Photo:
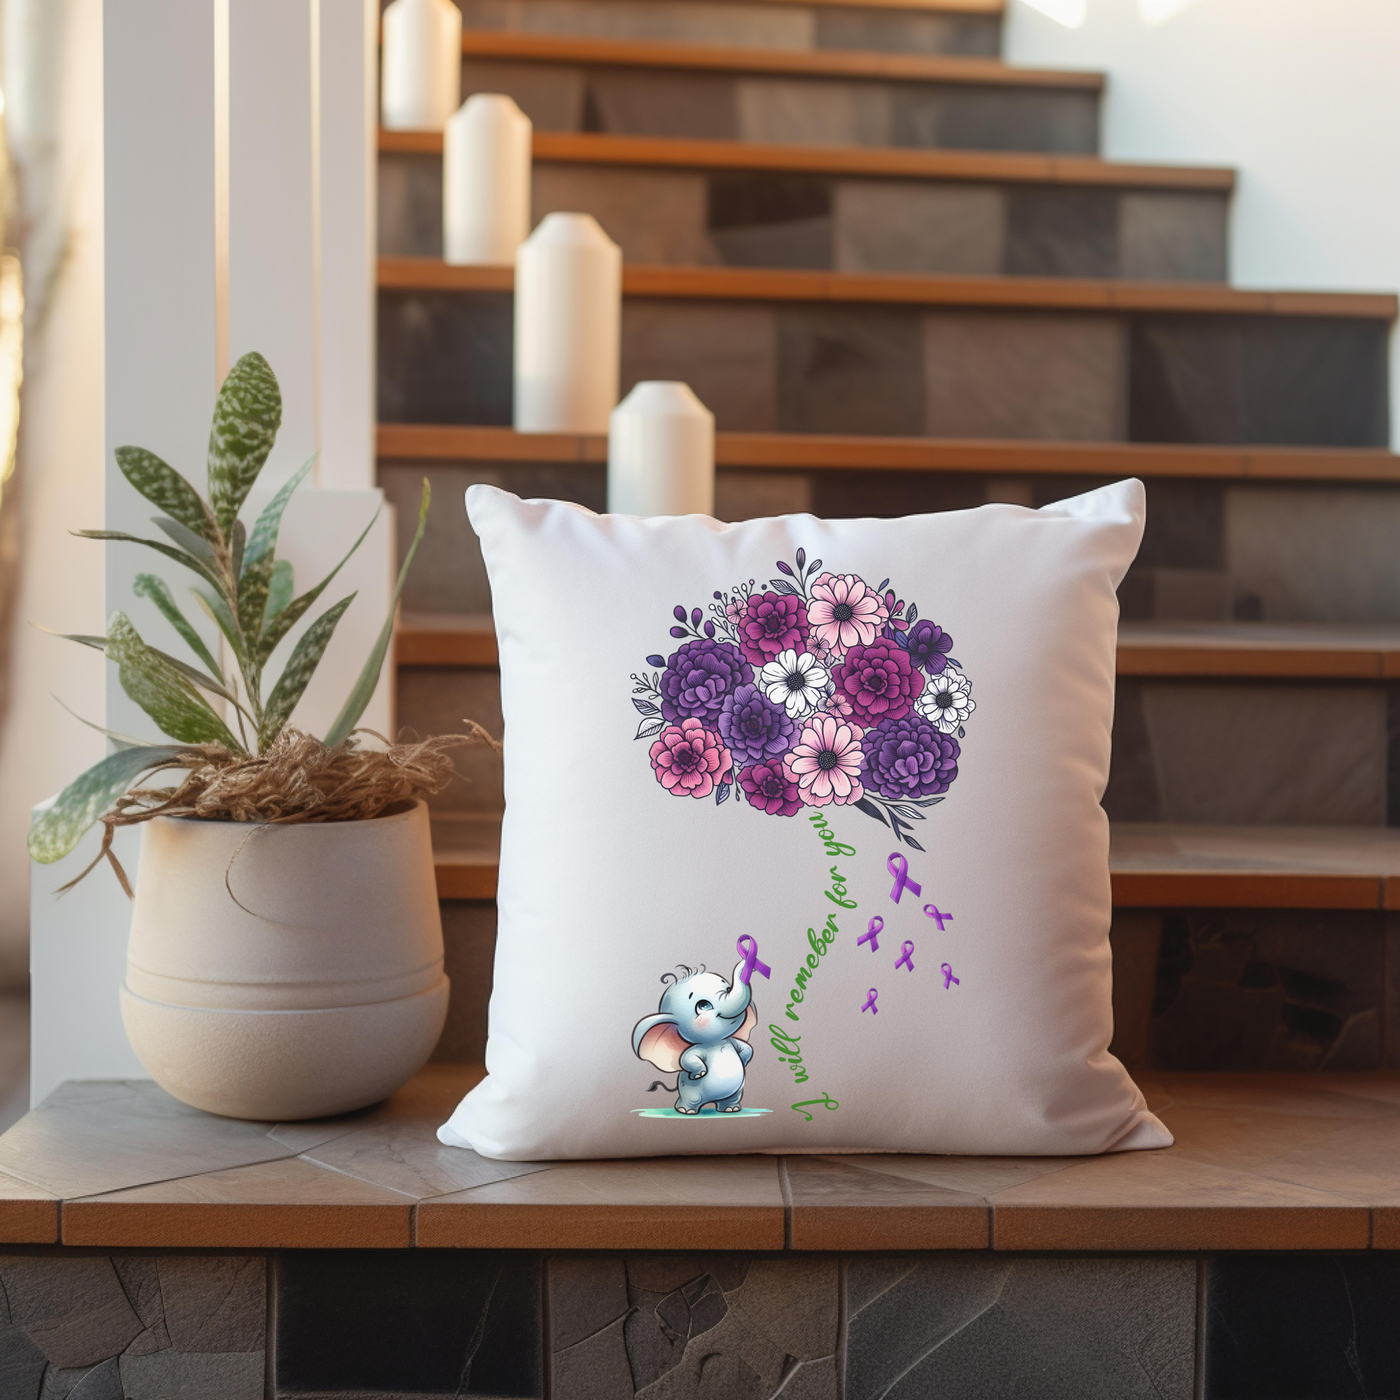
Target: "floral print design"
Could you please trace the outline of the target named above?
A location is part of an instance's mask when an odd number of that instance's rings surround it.
[[[799,547],[793,564],[777,561],[778,575],[764,583],[751,579],[715,593],[709,607],[673,608],[675,651],[646,657],[647,670],[633,674],[632,704],[641,717],[635,738],[650,740],[650,764],[658,784],[672,796],[736,801],[766,816],[792,817],[804,807],[851,806],[886,825],[903,844],[922,851],[912,823],[926,819],[928,808],[942,801],[958,776],[965,722],[975,709],[969,680],[952,654],[953,639],[884,581],[874,587],[858,574],[826,572]]]

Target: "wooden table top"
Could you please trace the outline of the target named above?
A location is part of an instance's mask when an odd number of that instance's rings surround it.
[[[1400,1248],[1400,1073],[1156,1075],[1141,1079],[1150,1103],[1177,1136],[1174,1148],[1087,1158],[972,1158],[901,1156],[741,1156],[526,1163],[495,1162],[437,1143],[434,1130],[482,1071],[473,1066],[431,1066],[382,1106],[338,1119],[282,1125],[222,1119],[183,1107],[149,1082],[66,1084],[0,1138],[0,1242],[111,1248],[355,1248],[685,1249],[702,1235],[709,1249],[835,1251],[962,1249],[1116,1251]]]

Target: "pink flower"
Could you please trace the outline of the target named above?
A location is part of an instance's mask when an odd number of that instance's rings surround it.
[[[840,655],[852,646],[869,644],[886,624],[889,614],[884,600],[866,585],[859,576],[822,574],[811,585],[811,597],[807,609],[807,616],[812,635],[835,655]]]
[[[718,736],[705,729],[700,720],[692,717],[665,728],[650,748],[650,759],[658,780],[673,795],[703,798],[711,794],[732,768],[731,757]]]
[[[788,767],[797,780],[801,801],[809,806],[846,805],[860,801],[864,795],[859,776],[863,758],[860,743],[862,731],[833,716],[822,715],[814,718],[804,729],[788,761]]]
[[[751,596],[737,626],[740,648],[746,660],[757,667],[762,667],[786,650],[802,650],[806,635],[807,615],[804,603],[795,596],[768,592]]]
[[[826,709],[828,713],[849,722],[854,719],[854,708],[848,697],[842,692],[838,690],[828,697],[826,703]]]

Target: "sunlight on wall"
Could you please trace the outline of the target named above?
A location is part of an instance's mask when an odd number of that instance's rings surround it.
[[[1024,0],[1028,5],[1069,28],[1077,28],[1083,25],[1087,16],[1088,0]]]
[[[1195,0],[1138,0],[1138,8],[1143,21],[1149,25],[1157,25],[1165,23],[1192,4]]]

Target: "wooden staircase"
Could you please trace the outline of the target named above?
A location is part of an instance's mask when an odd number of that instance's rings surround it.
[[[1233,289],[1227,279],[1230,170],[1113,163],[1097,158],[1100,74],[1018,71],[999,62],[995,4],[787,0],[645,6],[635,0],[465,1],[464,89],[510,92],[535,121],[534,217],[563,208],[593,213],[624,250],[623,392],[640,378],[684,378],[718,415],[717,513],[730,520],[790,511],[897,514],[1008,501],[1034,506],[1129,473],[1149,482],[1148,537],[1123,589],[1114,769],[1105,804],[1113,820],[1117,1051],[1134,1070],[1378,1069],[1400,1057],[1388,911],[1400,906],[1400,581],[1386,545],[1400,526],[1400,461],[1389,450],[1387,338],[1398,309],[1395,296]],[[500,732],[499,692],[486,575],[461,518],[461,491],[475,480],[604,507],[605,440],[511,432],[511,272],[442,263],[439,135],[383,132],[380,137],[379,477],[407,529],[421,476],[434,480],[434,512],[397,638],[399,724],[422,734],[452,728],[467,714]],[[495,758],[474,752],[435,809],[439,885],[458,995],[439,1059],[479,1059],[490,975],[501,785]],[[1251,1027],[1222,1051],[1220,1018]]]

